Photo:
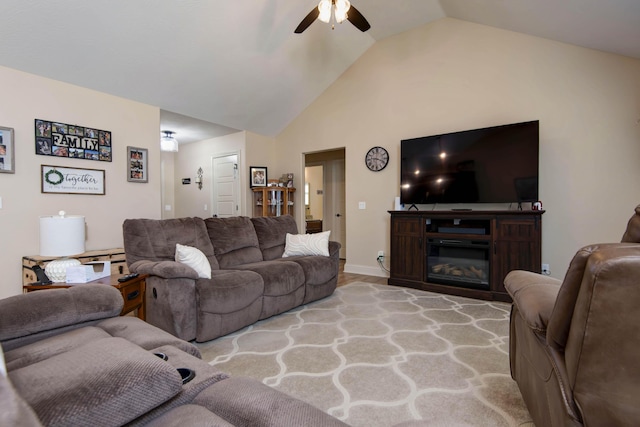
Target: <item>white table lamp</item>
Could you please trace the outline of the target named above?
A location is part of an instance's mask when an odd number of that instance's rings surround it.
[[[46,256],[65,257],[60,259],[49,262],[45,269],[46,275],[54,282],[66,282],[66,269],[71,266],[77,266],[81,264],[78,260],[70,258],[67,256],[82,254],[85,250],[85,216],[67,215],[61,210],[57,216],[40,217],[40,256]]]

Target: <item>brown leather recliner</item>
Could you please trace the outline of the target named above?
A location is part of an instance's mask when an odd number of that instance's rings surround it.
[[[621,243],[595,244],[580,249],[573,258],[563,281],[527,271],[512,271],[505,277],[505,286],[513,300],[510,323],[510,353],[511,375],[516,382],[536,426],[640,426],[640,243],[640,204],[629,221]]]

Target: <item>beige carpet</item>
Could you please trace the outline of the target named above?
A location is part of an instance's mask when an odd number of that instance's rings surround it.
[[[355,283],[338,288],[332,296],[255,324],[233,334],[198,345],[206,361],[231,375],[253,377],[270,386],[308,402],[353,426],[389,426],[406,421],[421,420],[431,426],[519,426],[532,424],[515,382],[510,378],[508,356],[508,329],[509,305],[425,292],[413,289],[365,283]]]

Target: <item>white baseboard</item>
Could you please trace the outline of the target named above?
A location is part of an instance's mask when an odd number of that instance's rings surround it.
[[[351,264],[345,263],[344,268],[344,273],[350,273],[366,275],[380,277],[389,277],[389,273],[385,271],[379,267],[374,267],[358,265]]]

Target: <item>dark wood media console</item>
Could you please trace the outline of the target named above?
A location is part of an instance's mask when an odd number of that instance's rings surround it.
[[[391,211],[390,274],[389,285],[403,286],[425,290],[474,298],[510,302],[510,298],[503,285],[504,278],[509,271],[519,269],[541,273],[541,216],[545,211],[450,211]]]

